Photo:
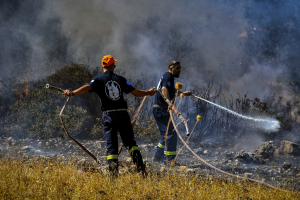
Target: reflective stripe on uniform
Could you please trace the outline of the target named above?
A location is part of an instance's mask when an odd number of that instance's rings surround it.
[[[133,146],[129,151],[128,150],[129,154],[133,151],[135,150],[139,150],[140,149],[136,146]]]
[[[110,155],[106,156],[107,160],[114,159],[118,159],[118,155]]]
[[[161,148],[165,148],[165,145],[163,145],[160,143],[158,143],[158,147]]]
[[[176,151],[164,151],[164,154],[167,155],[176,155]]]

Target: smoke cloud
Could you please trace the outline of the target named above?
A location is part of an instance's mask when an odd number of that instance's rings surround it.
[[[298,26],[300,13],[296,12],[300,4],[295,0],[286,1],[236,0],[208,0],[198,1],[194,0],[182,1],[176,0],[156,1],[143,1],[131,0],[127,1],[105,0],[54,0],[50,1],[42,0],[38,1],[28,0],[2,0],[0,4],[1,39],[0,66],[1,72],[0,77],[2,81],[8,83],[12,80],[36,80],[49,75],[71,61],[78,63],[87,63],[92,67],[100,66],[100,62],[103,55],[112,55],[118,60],[117,67],[127,72],[127,76],[134,76],[143,73],[155,74],[159,76],[167,70],[168,63],[172,60],[179,60],[182,64],[183,68],[180,80],[187,85],[201,85],[206,80],[214,79],[216,85],[222,85],[223,90],[231,94],[248,92],[250,98],[262,96],[271,92],[282,93],[284,82],[294,71],[289,68],[289,64],[299,62],[289,58],[298,55],[300,43]],[[277,23],[282,27],[272,26]]]

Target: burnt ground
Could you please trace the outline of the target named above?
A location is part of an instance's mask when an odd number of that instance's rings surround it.
[[[236,155],[240,152],[240,149],[222,146],[220,143],[203,143],[191,144],[191,148],[202,158],[214,166],[222,170],[241,177],[250,178],[265,182],[274,186],[300,191],[300,156],[286,154],[282,155],[273,156],[267,159],[260,159],[255,161],[236,159]],[[106,145],[105,141],[89,140],[78,140],[82,144],[98,158],[100,165],[98,164],[74,142],[71,140],[64,140],[59,138],[43,139],[45,140],[25,138],[27,139],[17,139],[0,137],[0,158],[8,157],[15,158],[29,159],[33,157],[49,161],[58,159],[61,161],[70,161],[76,165],[79,170],[83,171],[95,169],[103,171],[107,171],[106,152]],[[175,166],[171,169],[162,163],[155,163],[151,161],[157,144],[149,144],[138,142],[144,160],[147,165],[147,171],[152,174],[160,174],[167,173],[168,171],[196,176],[205,178],[209,176],[235,181],[233,178],[216,171],[208,167],[196,158],[185,148],[182,150],[177,159],[179,165]],[[124,173],[134,170],[130,157],[124,148],[119,158],[120,164],[120,173]],[[180,143],[178,146],[181,147]]]

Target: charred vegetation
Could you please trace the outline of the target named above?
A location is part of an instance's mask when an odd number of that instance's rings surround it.
[[[222,87],[214,87],[214,81],[210,80],[203,86],[194,86],[192,92],[196,95],[241,114],[257,117],[262,117],[267,116],[280,121],[280,129],[275,132],[270,132],[259,129],[249,125],[247,121],[234,116],[207,103],[190,97],[184,97],[179,107],[180,112],[190,121],[188,123],[191,127],[196,121],[195,115],[201,115],[202,119],[197,126],[193,137],[198,141],[202,141],[206,139],[216,141],[220,141],[225,138],[229,140],[239,140],[244,137],[245,140],[254,134],[259,134],[266,140],[278,138],[283,139],[295,138],[298,136],[299,122],[298,118],[299,114],[299,101],[295,100],[283,101],[282,97],[276,98],[275,94],[266,97],[262,100],[255,98],[250,100],[247,94],[243,95],[238,94],[237,98],[226,99],[222,92]],[[90,66],[71,63],[44,79],[32,82],[27,82],[15,84],[11,84],[7,90],[0,97],[1,104],[0,108],[2,113],[0,118],[1,128],[0,133],[2,136],[18,138],[33,137],[40,138],[65,137],[58,116],[60,110],[65,100],[65,96],[59,94],[45,89],[46,83],[65,89],[75,89],[83,85],[88,84],[93,77],[102,73],[99,68],[92,69],[88,67]],[[90,95],[85,95],[77,96],[71,100],[65,112],[64,117],[67,126],[70,130],[70,134],[82,139],[95,138],[103,138],[101,120],[100,99],[94,94]],[[156,140],[159,136],[155,122],[152,115],[152,110],[153,98],[148,98],[139,116],[135,127],[136,137],[151,142]],[[142,89],[148,89],[156,85],[156,81],[157,77],[143,74],[129,81],[137,88]],[[133,117],[142,100],[131,95],[126,95],[130,115]],[[124,75],[119,69],[116,73]],[[184,128],[180,123],[179,129]],[[176,107],[180,104],[177,102]]]

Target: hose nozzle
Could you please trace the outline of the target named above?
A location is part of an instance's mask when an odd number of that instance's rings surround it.
[[[64,90],[60,88],[52,86],[48,84],[46,84],[45,88],[48,89],[50,89],[58,91],[64,93]]]

